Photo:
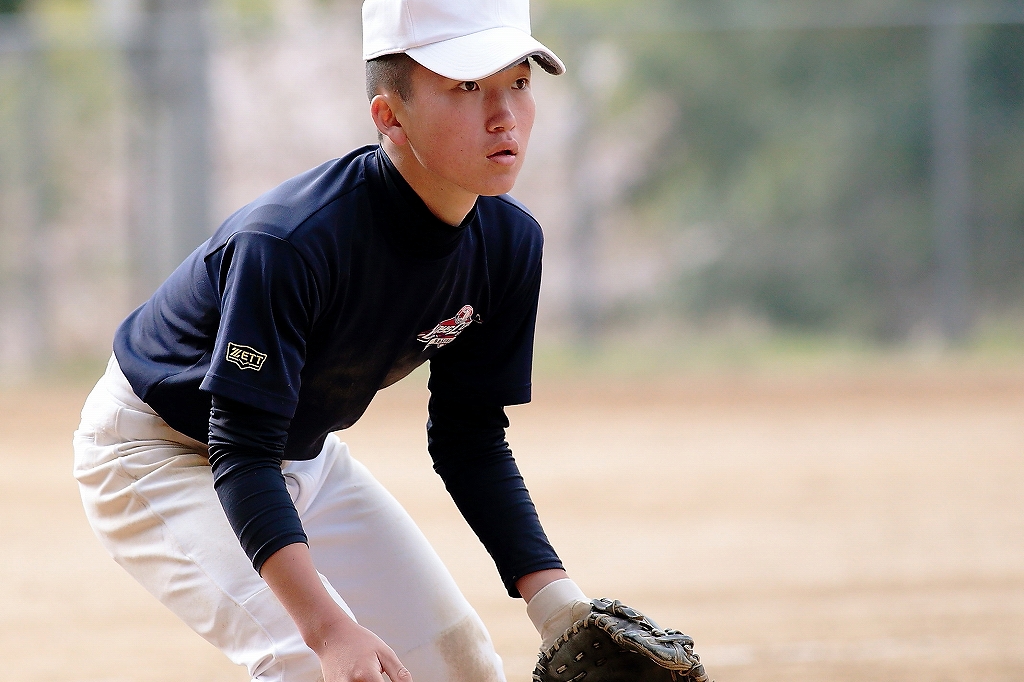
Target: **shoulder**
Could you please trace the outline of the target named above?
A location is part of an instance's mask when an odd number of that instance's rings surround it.
[[[482,240],[493,284],[504,282],[509,291],[532,288],[539,280],[541,273],[544,238],[540,224],[525,206],[507,195],[480,197],[477,206]]]
[[[543,232],[539,223],[528,209],[520,202],[508,195],[500,195],[488,197],[480,197],[477,208],[484,233],[491,241],[496,239],[504,244],[517,250],[535,251],[538,258],[543,245]]]
[[[264,194],[229,217],[216,232],[210,242],[211,251],[221,246],[240,231],[259,232],[290,242],[299,228],[324,214],[333,215],[336,210],[340,212],[347,199],[358,200],[366,181],[365,165],[374,147],[363,147],[343,157],[329,161],[287,180]]]

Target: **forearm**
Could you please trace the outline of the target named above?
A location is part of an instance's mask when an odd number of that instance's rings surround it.
[[[287,437],[288,419],[214,395],[210,421],[209,454],[215,488],[228,520],[257,571],[261,571],[263,562],[278,550],[294,543],[307,541],[302,525],[288,491],[281,467],[281,459]]]
[[[436,468],[458,508],[492,557],[505,586],[511,596],[520,596],[516,583],[525,576],[551,569],[562,569],[562,564],[543,531],[536,510],[510,452],[506,449],[493,457],[457,462],[441,462]]]
[[[315,568],[308,547],[302,543],[294,543],[279,550],[270,556],[262,566],[261,575],[295,623],[307,646],[320,655],[339,639],[343,640],[345,631],[355,624],[328,592]]]
[[[542,528],[534,505],[504,436],[504,428],[509,424],[501,406],[445,401],[432,397],[429,405],[431,420],[428,424],[428,448],[434,460],[434,467],[463,515],[493,558],[503,581],[511,596],[520,596],[517,581],[529,575],[551,569],[561,569],[562,565]]]
[[[222,399],[215,395],[210,419],[210,460],[216,489],[227,517],[254,566],[296,625],[303,641],[318,655],[326,682],[348,682],[379,679],[384,672],[395,682],[412,682],[412,677],[392,650],[374,634],[356,623],[325,586],[313,563],[301,522],[287,489],[281,468],[281,460],[287,436],[288,421],[282,417]]]

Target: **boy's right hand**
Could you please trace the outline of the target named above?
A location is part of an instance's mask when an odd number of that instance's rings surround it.
[[[403,665],[392,649],[373,633],[355,622],[330,595],[315,568],[307,546],[300,542],[284,547],[269,557],[259,572],[297,626],[305,643],[316,653],[320,660],[324,682],[384,682],[384,673],[393,682],[413,682],[412,675]]]
[[[381,682],[386,679],[396,682],[413,682],[412,675],[403,665],[393,650],[371,631],[359,625],[346,616],[329,631],[325,633],[319,646],[311,646],[320,658],[325,682]]]

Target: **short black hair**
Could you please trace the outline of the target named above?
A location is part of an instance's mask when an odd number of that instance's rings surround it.
[[[413,59],[404,53],[395,53],[377,57],[366,62],[366,89],[367,95],[370,100],[385,89],[395,91],[402,101],[409,101],[412,91],[412,74],[415,63]]]

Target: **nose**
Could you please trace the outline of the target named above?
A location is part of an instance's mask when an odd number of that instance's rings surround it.
[[[498,93],[493,96],[487,122],[487,127],[488,131],[493,133],[506,132],[510,131],[516,127],[516,118],[512,108],[509,96],[505,93]]]

